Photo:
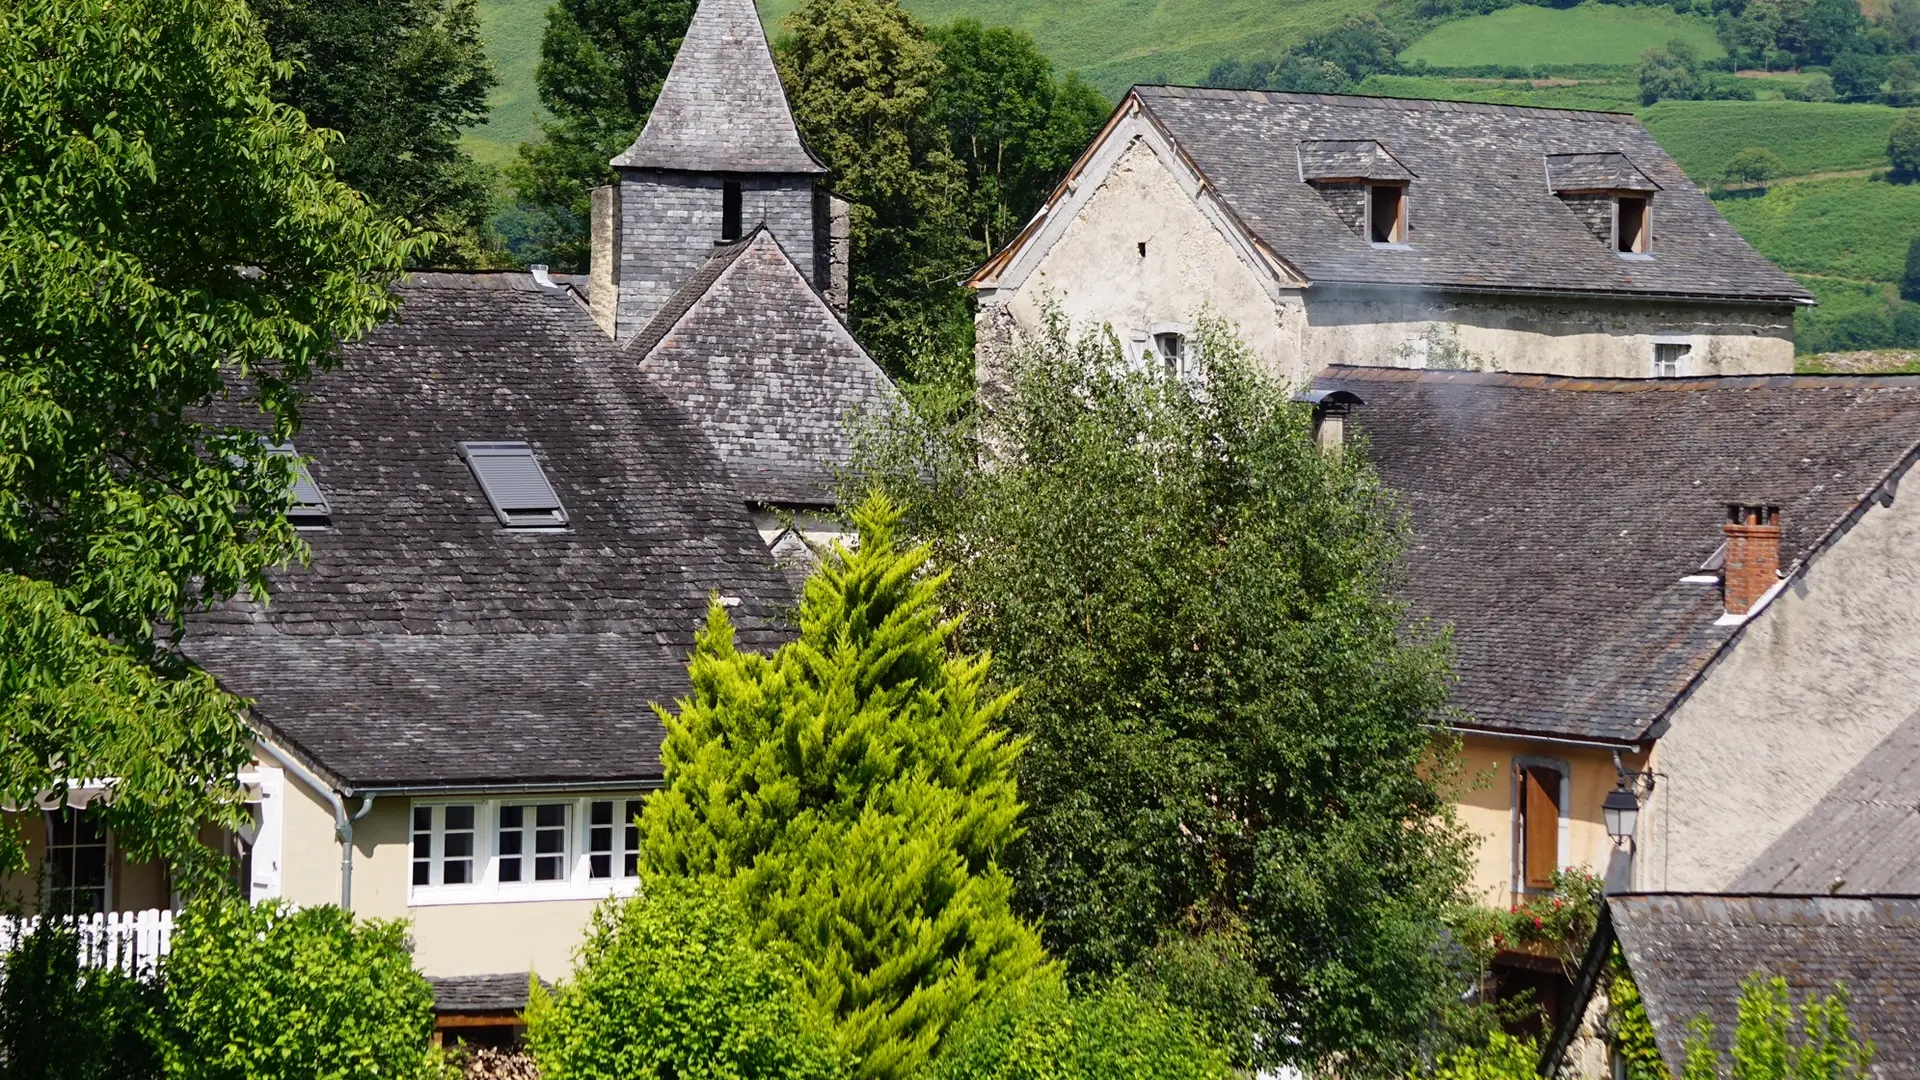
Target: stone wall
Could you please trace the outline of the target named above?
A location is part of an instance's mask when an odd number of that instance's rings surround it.
[[[742,218],[743,234],[764,223],[795,264],[811,278],[817,273],[815,254],[815,201],[811,176],[691,174],[644,170],[622,170],[618,203],[620,221],[617,318],[618,337],[624,340],[637,332],[721,242],[723,182],[734,179],[742,184]]]

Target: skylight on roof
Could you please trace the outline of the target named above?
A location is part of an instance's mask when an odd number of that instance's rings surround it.
[[[296,526],[326,526],[330,520],[330,509],[325,497],[304,461],[299,456],[293,444],[289,443],[271,444],[267,447],[270,453],[291,458],[293,477],[290,487],[290,503],[286,513],[287,519]]]
[[[567,525],[568,517],[529,444],[522,442],[462,442],[459,447],[462,458],[468,463],[502,526],[509,528],[557,528]]]

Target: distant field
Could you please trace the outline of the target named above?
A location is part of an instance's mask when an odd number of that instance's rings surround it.
[[[1641,111],[1642,122],[1690,176],[1702,184],[1719,178],[1728,159],[1742,149],[1754,146],[1767,147],[1782,158],[1790,175],[1885,167],[1888,133],[1901,111],[1886,106],[1778,101],[1674,101],[1658,103]]]
[[[499,164],[512,160],[518,143],[534,138],[541,113],[534,78],[549,0],[478,0],[477,7],[482,33],[499,79],[489,98],[491,113],[488,123],[468,130],[462,144],[482,163]]]
[[[1365,80],[1357,89],[1358,93],[1391,97],[1434,98],[1544,107],[1622,112],[1631,112],[1637,105],[1637,88],[1632,82],[1583,82],[1573,86],[1554,86],[1535,88],[1524,82],[1486,79],[1452,79],[1424,76],[1376,75]]]
[[[1895,185],[1863,178],[1838,179],[1776,184],[1762,197],[1728,197],[1715,200],[1722,214],[1760,251],[1790,271],[1891,282],[1901,275],[1909,241],[1920,234],[1920,185]]]
[[[1439,67],[1465,67],[1481,65],[1637,64],[1645,50],[1678,39],[1689,42],[1705,59],[1724,55],[1710,20],[1696,16],[1682,16],[1663,8],[1586,3],[1574,8],[1556,9],[1526,4],[1443,24],[1411,44],[1399,57],[1404,64],[1420,61]]]

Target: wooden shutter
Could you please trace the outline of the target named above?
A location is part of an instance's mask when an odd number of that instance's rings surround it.
[[[1529,766],[1522,771],[1523,805],[1523,879],[1527,888],[1543,889],[1552,887],[1552,875],[1558,865],[1559,811],[1561,776],[1556,769]]]

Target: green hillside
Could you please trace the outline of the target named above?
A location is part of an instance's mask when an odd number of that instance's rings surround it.
[[[1876,105],[1776,101],[1664,101],[1640,111],[1642,122],[1689,175],[1702,183],[1720,176],[1728,159],[1745,147],[1764,146],[1781,157],[1790,176],[1885,167],[1888,134],[1901,111]]]
[[[1438,67],[1468,67],[1484,65],[1637,65],[1644,51],[1676,39],[1687,41],[1706,59],[1724,55],[1709,18],[1677,15],[1672,9],[1587,3],[1567,10],[1524,5],[1443,24],[1402,51],[1402,64],[1422,62]]]
[[[1920,235],[1920,185],[1893,184],[1863,177],[1775,184],[1762,197],[1722,198],[1716,202],[1723,215],[1755,246],[1788,270],[1836,277],[1892,282],[1900,278],[1910,238]]]
[[[500,81],[489,95],[491,115],[488,123],[469,130],[463,143],[482,163],[499,164],[513,159],[517,144],[534,138],[541,113],[534,81],[549,0],[478,0],[477,8],[482,32]]]

